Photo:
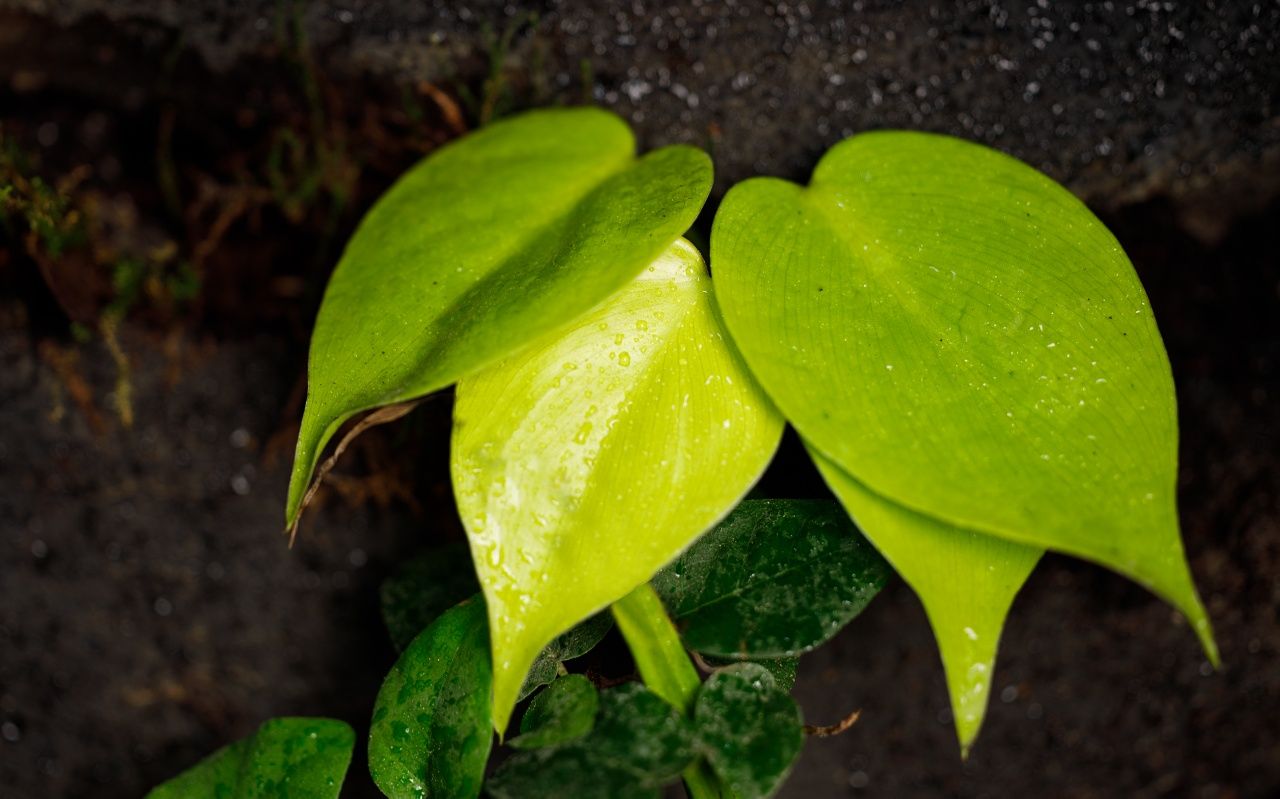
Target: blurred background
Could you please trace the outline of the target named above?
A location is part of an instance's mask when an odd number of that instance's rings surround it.
[[[450,398],[430,400],[403,421],[359,438],[317,498],[291,551],[281,531],[285,484],[304,393],[308,333],[327,277],[358,217],[400,171],[451,138],[522,108],[554,104],[600,103],[632,122],[644,148],[687,141],[713,153],[718,179],[701,230],[729,184],[759,173],[803,181],[824,149],[857,131],[894,126],[950,133],[994,146],[1038,167],[1082,197],[1116,233],[1146,284],[1174,366],[1182,426],[1180,492],[1185,545],[1218,634],[1226,667],[1213,673],[1181,618],[1139,587],[1090,565],[1049,556],[1018,598],[1005,635],[987,724],[967,764],[958,757],[939,660],[919,602],[899,580],[830,645],[803,659],[796,693],[812,723],[828,723],[860,706],[863,718],[842,737],[810,740],[783,797],[1271,797],[1280,795],[1280,274],[1280,3],[1107,1],[824,2],[385,0],[0,0],[0,784],[6,797],[135,797],[275,714],[335,715],[363,728],[393,652],[377,616],[378,583],[412,552],[460,536],[446,469]],[[823,495],[823,486],[790,439],[763,490],[782,496]],[[344,796],[373,796],[359,748]]]

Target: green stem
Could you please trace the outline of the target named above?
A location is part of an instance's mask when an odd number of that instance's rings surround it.
[[[688,716],[702,682],[660,600],[650,584],[644,584],[614,604],[612,608],[617,624],[631,651],[641,677],[649,689]],[[718,780],[704,761],[700,760],[684,771],[683,777],[691,799],[720,799],[728,793],[722,791]]]

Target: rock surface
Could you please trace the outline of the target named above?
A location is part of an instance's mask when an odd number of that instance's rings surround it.
[[[804,181],[820,153],[839,139],[867,129],[898,127],[945,132],[991,144],[1043,169],[1098,207],[1115,207],[1157,195],[1171,196],[1194,211],[1222,214],[1222,201],[1254,211],[1274,192],[1279,172],[1280,4],[1235,2],[972,0],[957,3],[818,0],[761,3],[672,0],[665,2],[522,2],[498,0],[377,0],[361,3],[328,0],[291,4],[268,0],[0,0],[0,8],[67,26],[93,29],[109,19],[125,38],[168,31],[217,71],[229,71],[275,43],[296,22],[332,72],[385,79],[477,82],[489,69],[487,54],[506,33],[511,39],[497,57],[512,80],[529,89],[525,102],[579,101],[587,72],[591,97],[630,118],[647,147],[681,140],[711,148],[716,156],[720,190],[745,177],[765,173]],[[1209,233],[1221,229],[1211,218],[1203,223]]]

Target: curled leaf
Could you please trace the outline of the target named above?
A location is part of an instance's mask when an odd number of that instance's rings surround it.
[[[286,512],[287,523],[294,524],[320,452],[344,421],[362,411],[423,396],[512,353],[541,334],[562,327],[622,287],[692,224],[711,187],[711,166],[707,155],[691,147],[670,147],[635,158],[633,134],[618,117],[596,108],[536,110],[490,125],[434,152],[402,177],[370,210],[352,238],[331,278],[315,325],[310,354],[308,397],[300,431]]]

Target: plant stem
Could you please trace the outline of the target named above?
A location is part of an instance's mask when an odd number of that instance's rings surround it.
[[[656,592],[646,582],[612,606],[612,610],[619,628],[631,651],[641,677],[649,689],[688,716],[691,712],[694,700],[701,685],[701,680],[688,655]],[[685,770],[683,777],[691,799],[719,799],[727,795],[705,762],[700,760]]]

